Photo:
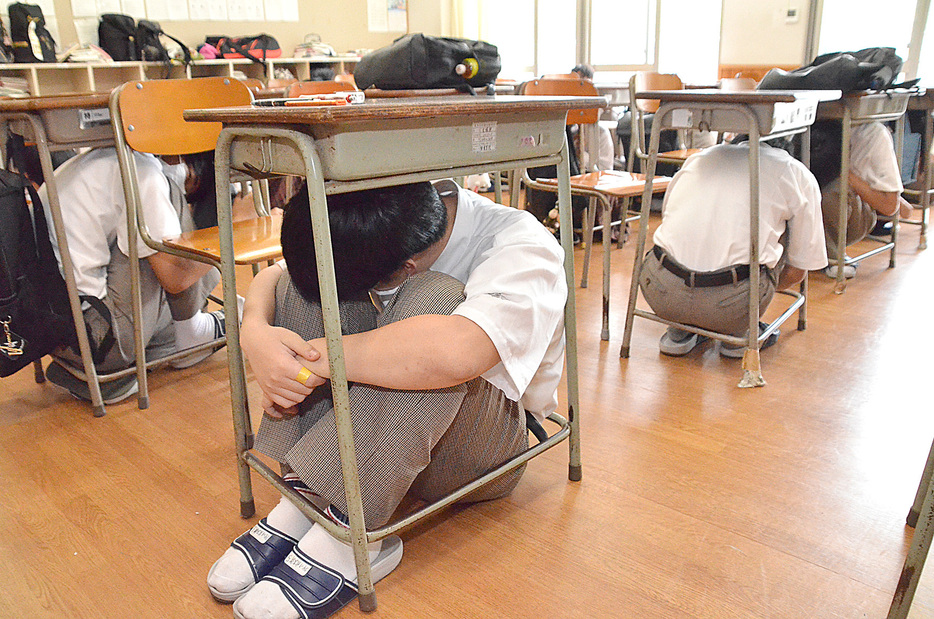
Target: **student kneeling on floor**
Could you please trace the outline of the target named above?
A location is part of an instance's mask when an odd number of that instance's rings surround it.
[[[555,238],[529,213],[498,205],[447,180],[333,195],[328,200],[352,419],[366,525],[372,529],[386,524],[405,496],[433,502],[529,447],[525,410],[539,417],[555,411],[565,349],[563,321],[567,292],[562,251]],[[329,377],[307,197],[303,190],[286,208],[282,226],[282,245],[287,271],[277,265],[260,272],[252,282],[244,309],[242,344],[264,395],[265,414],[256,438],[256,449],[284,464],[295,473],[286,479],[336,520],[345,523],[346,508],[330,389],[324,385]],[[208,573],[208,587],[217,600],[234,602],[234,615],[248,619],[322,618],[334,612],[357,595],[352,549],[309,521],[285,498],[255,528],[236,539]],[[374,582],[387,575],[402,559],[402,540],[392,535],[370,546]],[[522,476],[524,466],[471,494],[471,502],[507,496]]]
[[[98,373],[110,373],[130,367],[135,361],[134,334],[125,194],[115,148],[99,148],[71,158],[56,170],[55,179],[78,291],[82,298],[85,318],[93,346],[101,353],[95,363]],[[139,239],[137,244],[143,317],[143,339],[148,359],[156,359],[215,339],[226,333],[223,311],[203,312],[207,296],[219,282],[219,273],[212,266],[153,250]],[[199,212],[216,212],[212,153],[200,153],[174,165],[148,154],[135,153],[143,216],[152,237],[158,239],[180,234],[183,228],[192,229]],[[90,400],[87,384],[73,375],[57,360],[48,367],[48,379],[82,399]],[[105,403],[116,403],[139,391],[134,375],[100,384]],[[173,367],[182,368],[195,364],[211,354],[210,349],[176,360]],[[69,348],[58,357],[66,363],[81,368],[81,357]],[[45,207],[47,220],[51,221],[45,185],[39,193]],[[54,228],[50,230],[57,258],[58,252]],[[188,203],[200,205],[193,213]]]
[[[745,141],[735,144],[720,144],[690,157],[672,179],[663,201],[662,222],[654,233],[654,248],[647,254],[640,276],[641,291],[654,312],[661,318],[725,334],[745,336],[749,323],[749,246],[750,234],[749,143]],[[827,261],[821,215],[821,197],[818,183],[808,169],[784,150],[764,144],[759,146],[759,186],[760,314],[768,307],[776,290],[788,289],[802,281],[807,271],[825,268]],[[708,338],[670,326],[658,344],[662,353],[675,356],[685,355]],[[741,358],[745,347],[720,344],[721,355]],[[761,347],[772,345],[778,338],[777,330]]]

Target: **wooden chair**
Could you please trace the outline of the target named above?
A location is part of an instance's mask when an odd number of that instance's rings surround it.
[[[757,83],[755,79],[748,77],[735,77],[733,78],[721,78],[719,82],[719,89],[726,91],[741,91],[756,90]]]
[[[323,81],[308,81],[296,82],[288,86],[286,90],[286,97],[293,98],[305,95],[322,94],[326,94],[338,92],[345,92],[351,90],[357,90],[356,86],[343,81],[333,80],[325,80]]]
[[[220,267],[217,227],[200,230],[169,239],[152,239],[148,233],[140,206],[139,185],[133,152],[146,153],[161,156],[178,156],[213,150],[222,127],[220,123],[187,123],[182,116],[185,109],[247,105],[253,100],[247,87],[236,79],[223,77],[193,79],[132,81],[114,90],[110,99],[110,109],[127,206],[128,246],[131,259],[131,287],[134,297],[135,347],[140,409],[148,407],[147,366],[141,328],[141,311],[137,238],[141,238],[150,248]],[[237,223],[237,235],[244,246],[236,248],[238,264],[255,264],[271,260],[281,255],[278,218],[265,216]],[[206,349],[223,345],[227,339],[221,338],[212,342],[171,355],[156,362],[162,363]]]
[[[631,127],[630,147],[627,162],[627,170],[631,172],[635,171],[635,160],[647,161],[645,119],[645,114],[654,113],[659,109],[659,101],[650,99],[636,99],[636,92],[656,90],[682,90],[684,86],[680,78],[676,75],[651,72],[637,72],[630,77],[629,87]],[[658,162],[674,164],[680,166],[691,155],[701,150],[681,147],[680,149],[658,153]],[[679,139],[682,144],[685,140]]]
[[[637,215],[628,218],[628,207],[632,196],[642,195],[644,187],[644,176],[630,172],[603,171],[595,170],[571,177],[571,194],[589,197],[589,204],[583,216],[583,230],[585,246],[585,255],[582,270],[581,287],[586,287],[595,226],[596,201],[602,205],[603,235],[603,317],[601,335],[602,340],[609,340],[609,290],[611,241],[609,231],[613,225],[623,225],[623,221],[611,223],[612,201],[623,197],[625,211],[622,217],[626,221],[638,219]],[[524,85],[523,94],[531,96],[563,95],[584,96],[600,96],[592,81],[574,75],[574,77],[541,78],[529,81]],[[585,129],[594,130],[600,114],[600,108],[569,110],[567,118],[567,125],[581,125],[582,137]],[[523,170],[523,182],[528,186],[540,190],[557,193],[557,182],[553,179],[530,179],[527,170]],[[663,192],[667,187],[670,178],[659,176],[653,180],[653,192]]]
[[[348,73],[349,74],[339,74],[335,76],[334,81],[346,84],[352,85],[354,90],[358,90],[353,75]]]

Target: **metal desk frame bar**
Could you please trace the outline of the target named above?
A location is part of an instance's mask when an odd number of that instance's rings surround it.
[[[216,151],[216,187],[228,187],[230,167],[241,168],[238,147],[246,141],[261,150],[263,165],[253,168],[254,174],[301,173],[307,180],[318,273],[322,294],[322,308],[329,359],[332,370],[332,392],[350,527],[340,528],[323,513],[285,485],[282,479],[249,450],[252,446],[242,352],[239,345],[239,325],[233,320],[228,325],[228,358],[241,499],[241,515],[246,518],[255,513],[249,469],[254,468],[295,504],[308,517],[326,528],[331,535],[350,543],[353,547],[358,577],[360,610],[371,611],[377,607],[366,544],[384,538],[447,506],[487,482],[515,468],[564,439],[569,438],[569,479],[576,481],[581,479],[579,424],[579,399],[572,234],[562,232],[561,242],[565,255],[565,274],[569,292],[565,310],[568,419],[553,414],[549,419],[561,428],[547,439],[437,502],[378,530],[368,531],[365,526],[353,440],[326,202],[326,195],[370,188],[484,172],[491,168],[490,163],[399,174],[355,181],[324,181],[322,168],[312,136],[297,130],[272,126],[255,127],[228,125],[220,134]],[[225,312],[236,316],[236,302],[229,193],[217,191]],[[568,145],[563,138],[560,153],[551,156],[504,162],[504,169],[557,163],[559,172],[559,211],[566,222],[571,220]]]
[[[893,220],[891,238],[888,242],[884,242],[879,246],[853,257],[846,256],[846,224],[848,220],[848,209],[850,153],[852,130],[853,126],[875,122],[896,122],[895,143],[895,150],[899,168],[901,168],[904,130],[904,115],[908,99],[906,95],[901,111],[863,114],[855,115],[854,111],[863,97],[880,96],[877,93],[842,99],[842,137],[840,183],[838,221],[837,255],[831,260],[831,264],[844,265],[852,265],[888,250],[890,253],[889,268],[894,268],[896,264],[896,251],[898,231],[898,214],[883,220]],[[847,286],[843,267],[837,269],[834,291],[837,295],[845,292]]]

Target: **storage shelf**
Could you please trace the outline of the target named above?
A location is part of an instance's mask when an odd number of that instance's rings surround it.
[[[0,64],[0,80],[6,77],[18,78],[26,81],[30,94],[37,96],[74,93],[107,92],[128,81],[137,80],[218,76],[233,76],[235,71],[240,71],[248,77],[264,80],[267,76],[272,76],[277,68],[287,68],[298,80],[308,80],[313,67],[329,66],[337,73],[349,73],[360,57],[349,55],[339,56],[323,56],[300,58],[284,58],[268,59],[264,66],[245,58],[233,59],[196,60],[186,67],[174,64],[169,66],[156,62],[129,61],[105,63],[22,63]]]

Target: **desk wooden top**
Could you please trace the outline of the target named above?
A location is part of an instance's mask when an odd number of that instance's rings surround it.
[[[110,93],[90,93],[88,94],[69,94],[19,98],[0,98],[0,113],[14,113],[35,112],[59,109],[92,108],[108,107]]]
[[[589,109],[606,107],[605,97],[584,97],[562,96],[546,97],[524,96],[459,96],[439,97],[371,99],[359,105],[274,107],[252,106],[190,110],[184,112],[185,119],[191,121],[221,122],[227,124],[273,124],[278,125],[337,124],[357,122],[432,117],[472,116],[480,114],[518,114],[540,111],[566,111],[572,109]]]
[[[840,98],[842,93],[838,90],[785,91],[781,90],[729,91],[712,89],[698,89],[643,91],[636,93],[635,98],[640,99],[659,100],[663,102],[706,103],[761,104],[790,103],[802,100],[832,101]]]

